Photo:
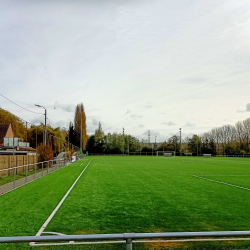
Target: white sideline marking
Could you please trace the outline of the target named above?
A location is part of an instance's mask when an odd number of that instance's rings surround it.
[[[214,182],[230,186],[239,188],[244,189],[250,191],[250,189],[243,187],[235,185],[228,183],[218,181],[210,179],[196,175],[192,175],[195,177],[203,179]]]
[[[92,160],[94,158],[92,158],[84,169],[80,174],[76,180],[70,188],[62,199],[51,214],[48,218],[44,223],[37,233],[36,236],[40,236],[43,232],[46,227],[51,220],[62,204],[67,197],[70,192],[73,188],[81,176],[88,166]],[[32,242],[29,244],[33,246],[36,244],[33,242]]]
[[[240,176],[250,176],[250,175],[201,175],[204,176],[227,176],[231,177]]]
[[[133,240],[134,243],[145,243],[150,242],[154,243],[165,242],[196,242],[217,241],[243,241],[241,240],[249,241],[250,239],[250,238],[219,238],[215,239],[206,238],[202,239],[190,239],[172,240]],[[46,243],[42,244],[40,243],[34,245],[36,246],[44,246],[63,245],[73,245],[98,244],[103,244],[126,243],[126,241],[124,240],[122,241],[109,241],[83,242],[75,242],[69,243],[71,242],[63,243]]]

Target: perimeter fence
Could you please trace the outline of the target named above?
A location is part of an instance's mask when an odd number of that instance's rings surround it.
[[[157,156],[157,151],[155,152],[131,152],[122,154],[118,154],[100,153],[88,153],[89,156]],[[250,154],[246,154],[230,155],[221,155],[211,154],[211,157],[235,157],[246,158],[250,158]],[[202,157],[205,155],[203,154],[199,154],[185,155],[185,153],[175,152],[175,156],[188,157],[193,156],[197,157]],[[158,156],[163,156],[163,154],[162,154]],[[168,152],[167,150],[166,153]]]
[[[0,170],[0,176],[3,175],[7,175],[7,177],[1,178],[0,179],[0,196],[6,193],[26,184],[53,172],[71,163],[71,162],[72,161],[67,158],[61,158],[61,157],[56,159],[48,161],[34,163],[3,169]],[[76,156],[77,160],[81,159],[87,155],[81,154],[83,155]],[[67,152],[65,152],[65,155],[67,155]]]

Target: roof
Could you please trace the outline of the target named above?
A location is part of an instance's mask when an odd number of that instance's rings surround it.
[[[4,142],[4,137],[5,137],[10,125],[11,124],[8,124],[0,123],[0,144],[3,144]]]
[[[36,151],[36,149],[29,147],[25,148],[27,147],[17,147],[17,151]]]

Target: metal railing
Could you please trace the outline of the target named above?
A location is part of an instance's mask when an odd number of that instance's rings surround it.
[[[250,231],[211,231],[207,232],[185,232],[151,233],[123,233],[117,234],[98,234],[76,235],[63,235],[41,236],[26,236],[4,237],[0,237],[0,243],[9,243],[32,242],[52,242],[69,241],[68,245],[69,244],[74,244],[74,240],[78,242],[76,244],[82,243],[78,241],[92,240],[89,244],[97,243],[95,244],[106,243],[122,243],[117,240],[122,240],[126,245],[126,250],[132,250],[132,242],[150,242],[150,240],[144,240],[147,239],[153,239],[158,238],[167,239],[170,243],[172,238],[192,238],[199,237],[199,241],[201,241],[200,237],[204,238],[219,237],[242,237],[250,236]],[[219,238],[215,238],[214,241],[245,240],[249,240],[249,238]],[[101,240],[101,242],[97,242],[97,240]],[[85,244],[89,242],[81,242]],[[197,239],[193,239],[194,242]],[[204,239],[205,242],[208,239]],[[107,239],[109,241],[103,241]],[[60,243],[62,244],[68,244],[66,243]],[[41,243],[37,245],[42,245]],[[139,241],[135,241],[139,239]],[[153,242],[157,242],[156,240]],[[34,246],[35,244],[31,244]],[[114,241],[110,240],[116,240]]]
[[[0,185],[0,196],[15,189],[24,185],[30,182],[42,177],[63,167],[69,164],[72,161],[62,158],[64,159],[59,159],[46,161],[35,163],[30,163],[26,165],[17,166],[0,170],[0,173],[6,171],[4,172],[8,172],[8,175],[4,177],[0,177],[2,179],[12,175],[13,179],[11,180],[9,179],[7,183]],[[85,156],[80,155],[78,157],[77,155],[77,160],[82,158]]]

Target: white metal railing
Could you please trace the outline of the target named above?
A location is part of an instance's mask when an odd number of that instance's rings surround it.
[[[38,242],[69,241],[68,245],[69,244],[82,244],[78,241],[82,241],[91,240],[91,242],[81,242],[84,244],[117,243],[121,242],[117,240],[123,240],[124,243],[126,243],[126,250],[132,250],[132,242],[150,242],[150,240],[142,240],[145,239],[151,239],[160,238],[164,239],[181,238],[193,238],[198,237],[201,241],[203,237],[205,242],[206,238],[213,237],[229,237],[250,236],[250,231],[210,231],[206,232],[175,232],[153,233],[130,233],[108,234],[103,234],[69,235],[61,235],[39,236],[26,236],[4,237],[0,237],[0,243],[8,243],[31,242]],[[213,241],[230,240],[247,240],[244,238],[230,238],[232,239],[224,238],[220,239],[216,238]],[[136,241],[137,239],[141,239],[140,241]],[[44,244],[42,244],[36,244],[40,246]],[[153,242],[159,241],[158,239]],[[194,238],[193,241],[197,241]],[[101,242],[105,240],[109,241]],[[110,241],[114,239],[116,241]],[[73,242],[77,240],[77,243]],[[60,243],[62,244],[68,244],[66,243]],[[48,243],[43,245],[49,245]],[[100,239],[101,241],[96,242]]]

